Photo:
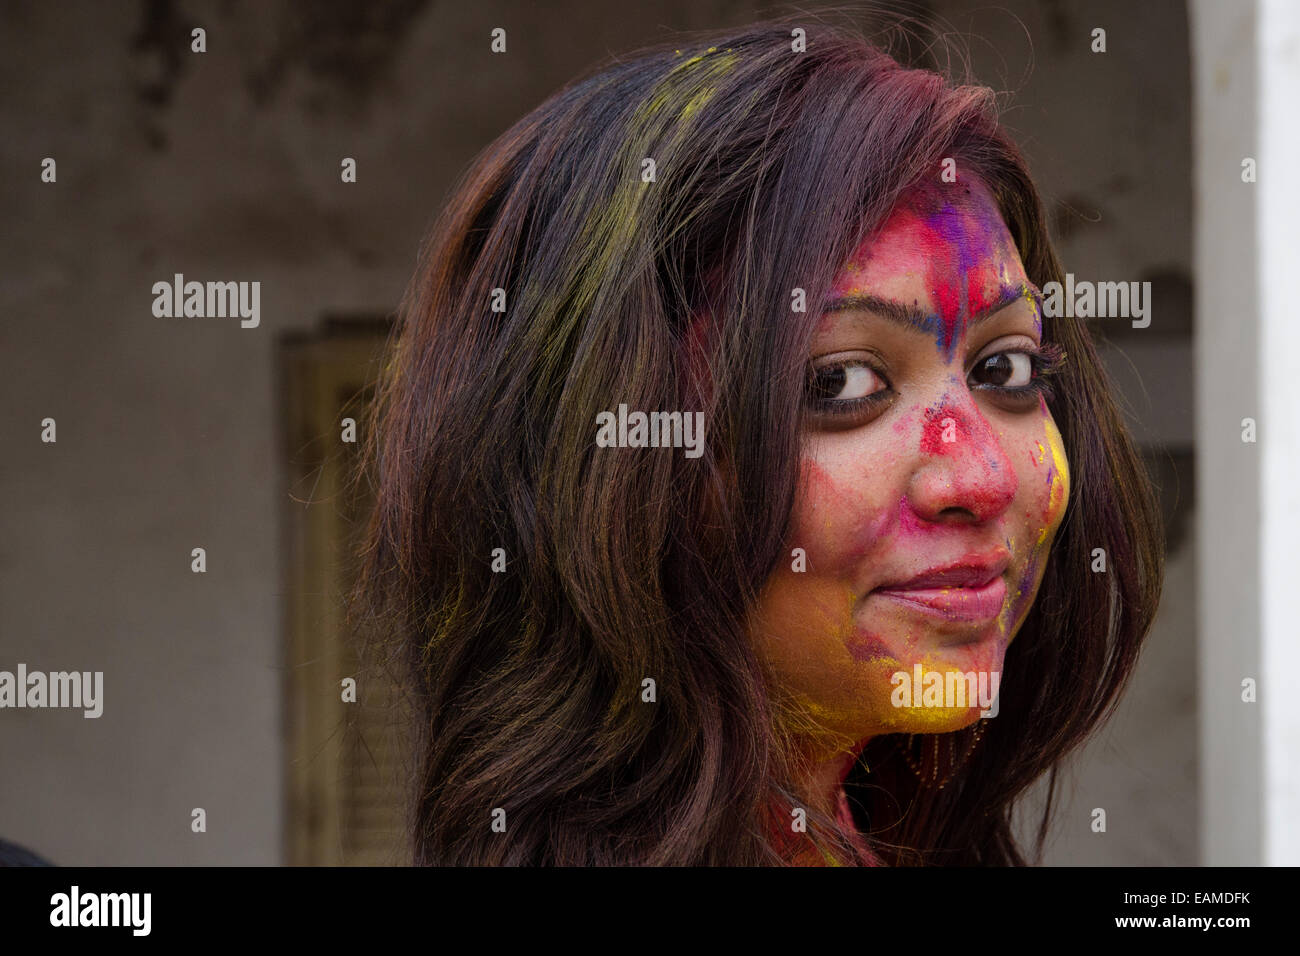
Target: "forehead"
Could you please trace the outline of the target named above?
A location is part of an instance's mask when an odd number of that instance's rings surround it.
[[[980,181],[972,179],[957,183],[927,183],[907,190],[878,230],[863,242],[838,274],[832,296],[870,293],[934,304],[936,290],[954,287],[1018,284],[1026,279],[1018,253],[993,197]]]

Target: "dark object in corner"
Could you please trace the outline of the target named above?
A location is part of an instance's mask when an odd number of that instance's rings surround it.
[[[0,838],[0,867],[37,866],[52,866],[53,864],[31,851],[23,847]]]

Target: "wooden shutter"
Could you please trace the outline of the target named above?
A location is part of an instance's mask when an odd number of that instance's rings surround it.
[[[351,584],[356,542],[370,505],[368,486],[348,482],[369,425],[370,398],[389,329],[386,321],[328,322],[319,334],[284,338],[279,351],[284,407],[283,449],[288,482],[282,498],[284,519],[285,749],[286,792],[285,861],[292,865],[401,865],[410,863],[403,778],[408,765],[404,728],[406,713],[392,675],[368,661],[363,667],[354,636],[346,632],[344,597]],[[356,419],[356,444],[342,441],[343,418]],[[342,701],[342,680],[356,679],[356,703]]]

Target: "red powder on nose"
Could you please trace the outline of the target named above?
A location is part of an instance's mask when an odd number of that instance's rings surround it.
[[[968,438],[968,432],[962,414],[950,406],[942,405],[938,408],[926,408],[920,443],[921,452],[934,455],[954,455],[958,445]],[[945,441],[945,433],[951,436],[951,440]]]
[[[929,496],[929,507],[940,504],[946,507],[958,505],[984,519],[1001,512],[1014,497],[1019,483],[1014,469],[988,424],[978,411],[964,411],[958,406],[942,401],[938,408],[926,408],[920,440],[920,454],[957,459],[944,478],[948,489],[937,497]],[[905,500],[902,528],[909,531],[909,523],[923,528],[925,521],[935,519],[917,514],[918,522],[908,522],[906,511],[915,505]]]

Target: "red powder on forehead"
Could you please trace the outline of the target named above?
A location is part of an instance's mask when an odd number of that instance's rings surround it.
[[[970,187],[941,188],[927,187],[914,191],[892,211],[879,231],[858,248],[832,288],[832,298],[868,292],[877,273],[920,268],[923,285],[929,290],[934,310],[924,326],[936,338],[936,346],[950,361],[971,315],[991,307],[1007,281],[998,259],[1016,256],[995,203],[975,201]]]
[[[955,206],[945,202],[927,216],[917,218],[910,237],[923,250],[926,269],[924,280],[934,296],[938,314],[939,347],[950,358],[971,314],[992,304],[1000,285],[996,261],[998,241],[1003,227],[996,213],[979,207]]]
[[[967,272],[968,295],[967,300],[968,314],[975,314],[992,308],[1002,294],[1003,278],[992,258],[985,258],[974,264]]]

